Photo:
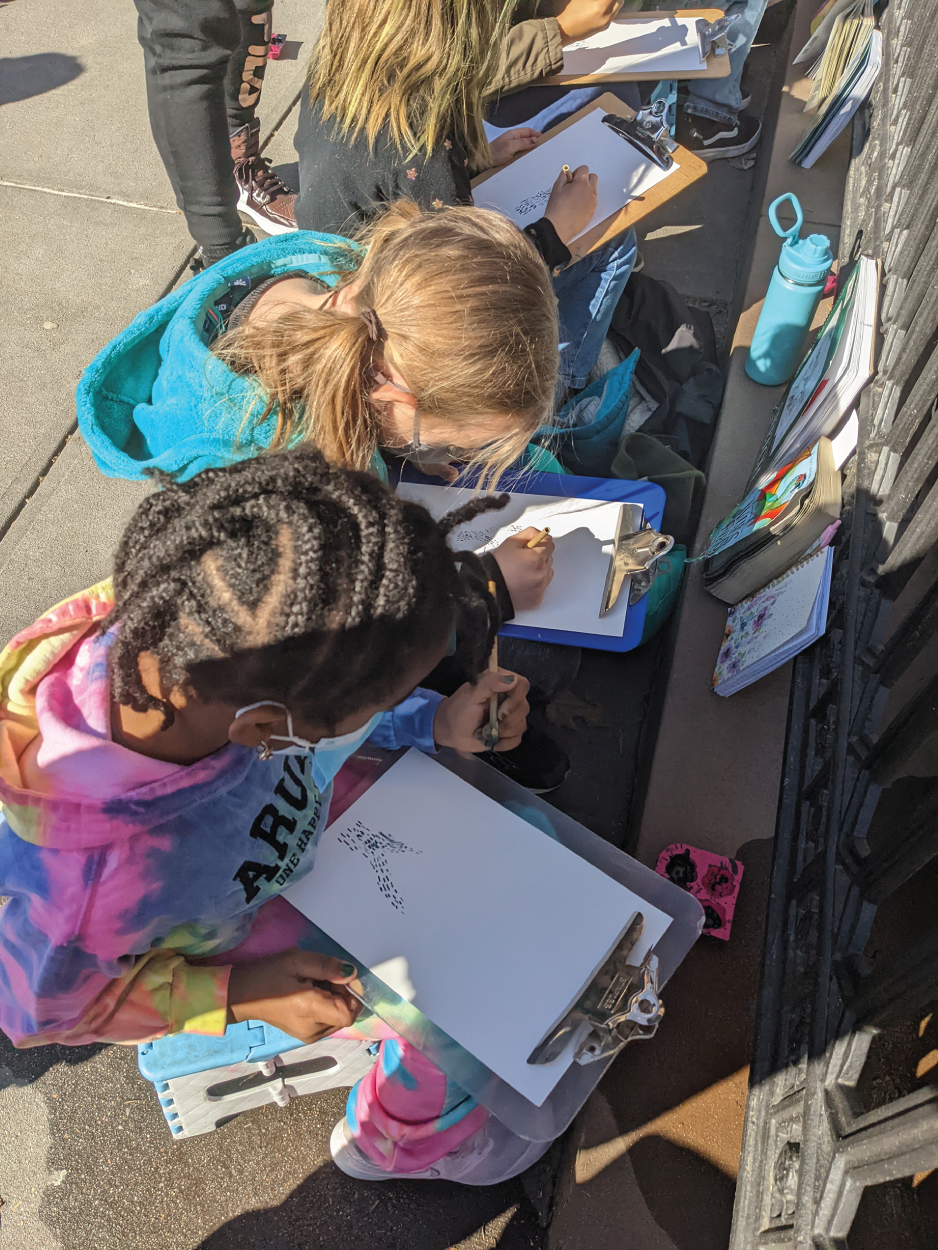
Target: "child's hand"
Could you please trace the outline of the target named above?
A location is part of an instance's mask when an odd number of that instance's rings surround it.
[[[567,0],[566,4],[557,15],[562,44],[566,45],[588,37],[606,29],[622,7],[623,0]]]
[[[358,976],[354,967],[331,957],[297,949],[293,949],[274,956],[232,966],[228,991],[228,1014],[237,1022],[249,1019],[261,1020],[308,1044],[318,1040],[339,1029],[349,1027],[358,1016],[362,1006],[344,986]]]
[[[544,214],[553,224],[561,241],[566,245],[584,230],[596,209],[598,176],[589,172],[588,166],[582,165],[573,170],[572,181],[568,182],[566,173],[561,172],[552,189]]]
[[[486,672],[473,684],[466,683],[451,696],[440,703],[435,716],[433,730],[435,743],[441,747],[449,747],[463,752],[476,753],[483,752],[482,731],[489,718],[490,697],[494,693],[502,697],[498,712],[499,724],[499,739],[496,751],[509,751],[518,745],[525,730],[528,710],[527,693],[530,683],[523,677],[499,668],[497,673]]]
[[[535,548],[528,549],[526,545],[541,531],[533,527],[528,528],[507,539],[492,553],[501,571],[516,611],[532,609],[538,607],[553,576],[552,557],[555,544],[548,534]]]
[[[506,164],[518,154],[525,153],[536,147],[541,137],[540,131],[527,127],[522,127],[508,131],[495,139],[489,144],[492,157],[491,167],[499,167]]]

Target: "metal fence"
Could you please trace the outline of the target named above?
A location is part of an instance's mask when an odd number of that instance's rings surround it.
[[[754,1052],[731,1249],[845,1247],[851,1250],[934,1250],[938,1235],[938,1104],[938,1033],[938,935],[938,244],[938,0],[894,0],[881,14],[885,65],[874,95],[854,121],[852,159],[846,195],[842,245],[883,261],[878,372],[860,401],[860,443],[847,473],[827,635],[795,663]]]

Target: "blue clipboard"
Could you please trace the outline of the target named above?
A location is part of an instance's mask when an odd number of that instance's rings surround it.
[[[588,498],[637,504],[643,508],[646,523],[655,529],[660,529],[666,498],[664,488],[650,482],[586,477],[541,472],[524,471],[504,473],[497,484],[500,491],[558,496],[566,498]],[[622,653],[633,649],[641,642],[647,607],[646,598],[627,609],[623,634],[620,638],[576,632],[545,629],[505,624],[499,635]],[[424,475],[407,462],[400,475],[401,480],[435,486],[442,485],[440,479]],[[472,485],[461,478],[457,485]]]

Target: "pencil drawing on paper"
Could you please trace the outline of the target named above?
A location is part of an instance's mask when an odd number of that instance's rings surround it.
[[[422,854],[420,850],[409,846],[380,831],[373,831],[359,820],[338,835],[338,841],[351,850],[359,852],[368,859],[375,874],[379,890],[395,909],[403,914],[405,910],[401,896],[392,878],[388,856],[401,853]]]

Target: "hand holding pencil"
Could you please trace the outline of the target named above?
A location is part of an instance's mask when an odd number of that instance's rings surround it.
[[[553,186],[543,215],[551,221],[561,241],[567,245],[585,229],[596,210],[598,193],[598,175],[590,172],[588,165],[582,165],[572,169],[568,166],[563,166]]]
[[[533,527],[529,527],[505,541],[493,552],[516,612],[535,608],[540,604],[553,576],[553,560],[554,544],[548,530],[539,530]],[[533,539],[539,539],[534,547],[530,545]]]

